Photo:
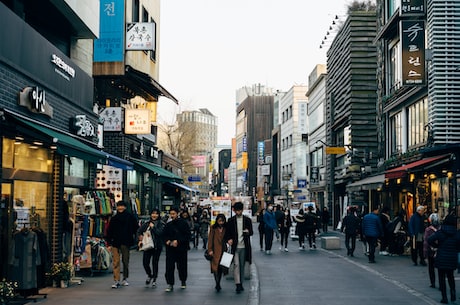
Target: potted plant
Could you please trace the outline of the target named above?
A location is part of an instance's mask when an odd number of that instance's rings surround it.
[[[64,288],[68,286],[68,283],[71,277],[73,265],[67,262],[60,262],[58,263],[54,263],[51,268],[51,276],[54,281],[58,284],[60,284],[61,288]]]
[[[0,305],[4,305],[8,304],[10,300],[14,298],[16,294],[16,290],[18,286],[17,282],[14,282],[4,279],[0,281]]]

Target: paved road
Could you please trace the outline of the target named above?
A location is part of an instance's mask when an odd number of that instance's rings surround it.
[[[203,257],[201,249],[189,251],[189,277],[186,290],[182,290],[178,287],[171,293],[165,293],[164,268],[164,255],[160,263],[160,276],[157,289],[144,288],[145,275],[141,265],[141,253],[132,251],[130,285],[116,290],[110,288],[112,278],[110,273],[103,273],[85,277],[81,285],[73,285],[67,289],[55,288],[47,288],[41,291],[49,294],[46,299],[38,298],[36,303],[32,302],[28,304],[58,305],[93,304],[103,305],[150,304],[228,305],[232,304],[251,305],[271,305],[326,304],[330,305],[389,304],[439,304],[440,296],[438,289],[429,288],[429,283],[426,267],[413,267],[408,256],[395,257],[383,256],[376,256],[377,264],[367,264],[367,257],[362,254],[360,243],[354,258],[347,257],[345,249],[335,250],[325,250],[319,248],[315,251],[299,251],[297,243],[293,240],[289,246],[290,252],[278,251],[279,242],[275,241],[272,255],[267,255],[263,252],[258,251],[258,236],[253,237],[254,254],[254,263],[249,270],[252,276],[245,284],[246,290],[241,294],[235,294],[233,282],[230,277],[223,280],[221,293],[215,293],[214,282],[209,270],[209,264]],[[343,239],[341,233],[333,232],[327,235],[336,235]]]

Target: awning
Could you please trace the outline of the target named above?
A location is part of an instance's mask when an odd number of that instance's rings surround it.
[[[182,182],[183,180],[182,178],[165,169],[156,164],[150,163],[150,162],[135,160],[131,160],[134,164],[152,173],[157,176],[159,181],[162,182]]]
[[[356,181],[346,186],[347,191],[352,191],[371,190],[380,188],[383,186],[385,178],[385,174],[381,174],[379,175],[373,176],[362,179],[363,180]]]
[[[160,95],[170,99],[178,105],[178,100],[163,87],[155,80],[147,74],[137,70],[128,65],[125,68],[126,80],[131,82],[131,84],[138,87],[148,94],[154,96]]]
[[[405,165],[388,170],[385,173],[385,179],[393,179],[405,177],[409,172],[413,172],[422,167],[425,168],[428,166],[432,167],[434,162],[437,165],[449,161],[450,155],[444,155],[432,157],[425,158]]]
[[[114,155],[104,152],[107,158],[107,165],[108,165],[119,168],[125,170],[132,170],[134,165],[133,163],[129,161]]]
[[[199,191],[189,187],[186,185],[179,183],[173,182],[169,182],[167,183],[176,187],[178,187],[188,192],[197,193],[199,193]]]
[[[70,135],[65,134],[61,132],[56,131],[47,127],[25,120],[19,121],[30,128],[51,138],[52,142],[56,144],[57,148],[57,152],[62,155],[66,155],[74,157],[95,163],[106,164],[107,157],[105,153],[89,146],[83,143]]]

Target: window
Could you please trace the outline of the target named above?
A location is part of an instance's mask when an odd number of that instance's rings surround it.
[[[320,148],[316,150],[310,153],[310,163],[311,167],[318,167],[323,165],[323,148]]]
[[[402,112],[400,112],[391,117],[390,121],[391,147],[390,145],[391,154],[401,153],[402,149],[403,134],[402,125]]]
[[[140,9],[139,0],[135,0],[133,1],[132,12],[132,22],[139,22],[139,15]]]
[[[391,18],[399,9],[401,0],[387,0],[387,20]]]
[[[397,90],[401,87],[401,77],[402,73],[401,58],[401,53],[400,42],[398,41],[390,45],[389,50],[388,76],[388,83],[387,94],[391,94]]]
[[[426,97],[424,99],[408,107],[408,119],[409,131],[408,129],[409,143],[409,147],[417,146],[422,144],[426,142],[428,135],[428,131],[425,127],[428,123],[428,102]]]

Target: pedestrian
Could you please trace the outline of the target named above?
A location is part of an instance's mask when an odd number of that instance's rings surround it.
[[[159,259],[162,251],[163,245],[163,233],[165,224],[160,217],[160,211],[157,209],[153,209],[150,215],[150,219],[139,227],[138,232],[139,241],[138,245],[140,249],[142,247],[142,243],[143,235],[147,230],[150,231],[151,236],[153,240],[154,247],[151,249],[143,251],[143,266],[147,276],[145,283],[148,287],[151,283],[152,287],[156,287],[156,280],[158,276],[158,269]]]
[[[305,251],[305,243],[304,245],[306,232],[305,219],[304,211],[301,207],[301,209],[299,209],[298,214],[294,216],[294,222],[296,223],[295,232],[298,237],[299,246],[299,250],[303,251],[304,249]]]
[[[455,215],[449,213],[441,224],[441,228],[428,238],[428,244],[437,249],[434,265],[438,270],[439,286],[442,296],[441,303],[448,303],[446,287],[446,276],[450,289],[451,302],[456,302],[456,293],[454,271],[458,266],[458,253],[460,250],[460,240],[459,233],[457,230],[457,220]]]
[[[436,249],[430,246],[428,242],[429,237],[435,233],[439,228],[439,216],[435,213],[433,213],[428,217],[429,225],[425,230],[424,235],[424,241],[423,245],[424,255],[428,262],[428,270],[430,282],[430,287],[435,288],[435,269],[434,264]]]
[[[244,289],[243,285],[245,264],[247,261],[250,265],[252,261],[251,236],[253,235],[252,219],[243,214],[243,202],[235,202],[233,209],[235,213],[228,221],[224,239],[231,247],[231,251],[234,255],[233,263],[234,267],[234,279],[236,286],[236,293],[241,293]]]
[[[264,209],[261,209],[259,213],[257,215],[258,229],[259,233],[259,237],[260,251],[264,251],[264,243],[265,233],[264,235],[265,229],[265,224],[263,218],[265,211]]]
[[[193,244],[194,249],[197,249],[199,244],[200,234],[200,214],[197,209],[192,215],[193,225],[194,223],[194,229],[191,235],[192,236]]]
[[[199,233],[203,243],[203,249],[206,249],[207,247],[208,240],[208,236],[210,224],[210,217],[208,211],[209,210],[203,209],[201,216],[199,220]]]
[[[186,222],[189,228],[190,232],[189,237],[190,235],[190,239],[189,242],[192,242],[193,246],[195,245],[195,236],[194,238],[195,230],[195,226],[194,222],[187,209],[183,209],[179,216],[179,217]]]
[[[365,215],[362,222],[362,228],[364,237],[368,243],[369,249],[368,260],[369,258],[369,263],[375,263],[375,251],[377,244],[378,240],[383,234],[383,229],[380,217],[379,216],[379,209],[376,205],[371,213]]]
[[[228,250],[224,241],[225,232],[226,228],[226,218],[224,214],[217,214],[215,222],[210,228],[209,233],[208,246],[207,244],[208,254],[213,257],[210,262],[211,272],[214,276],[215,282],[215,289],[218,293],[221,289],[220,283],[222,276],[228,273],[228,269],[220,266],[220,262],[223,252]]]
[[[308,239],[309,245],[310,250],[315,249],[316,249],[316,231],[318,227],[318,218],[315,212],[314,211],[314,207],[312,206],[308,206],[308,210],[306,214],[305,215],[305,228]]]
[[[347,256],[353,257],[356,246],[356,238],[358,234],[361,223],[360,218],[356,215],[356,211],[355,207],[350,207],[347,214],[344,218],[342,222],[342,232],[345,231],[345,244],[347,251]]]
[[[397,215],[388,225],[389,241],[388,251],[391,256],[403,255],[404,251],[404,245],[407,240],[407,224],[405,220],[405,216],[406,214],[404,210],[401,210]]]
[[[322,211],[321,216],[321,220],[323,232],[326,233],[328,232],[328,226],[330,218],[330,214],[327,207],[325,206]]]
[[[415,267],[418,265],[418,257],[420,261],[420,265],[426,266],[426,264],[423,253],[423,238],[425,229],[424,224],[424,214],[425,208],[422,206],[418,206],[415,213],[410,217],[408,228],[411,239],[411,258]]]
[[[122,286],[129,286],[128,280],[129,274],[129,270],[130,248],[135,244],[135,238],[138,228],[137,221],[133,214],[127,211],[127,203],[124,201],[118,201],[116,204],[116,214],[110,219],[107,231],[107,240],[111,246],[113,275],[114,282],[112,288],[116,289]],[[123,267],[123,279],[120,283],[120,260],[122,261]]]
[[[278,204],[279,205],[274,206],[274,211],[277,224],[277,228],[274,230],[276,237],[277,241],[281,240],[280,239],[280,233],[278,224],[279,224],[284,215],[282,207]]]
[[[275,212],[273,211],[273,207],[270,203],[267,208],[267,210],[264,214],[264,218],[265,230],[264,232],[265,236],[265,250],[267,255],[270,255],[273,242],[274,235],[275,229],[276,231],[278,227],[277,225]]]
[[[389,225],[391,219],[389,214],[390,210],[388,207],[383,207],[380,212],[379,216],[381,220],[383,229],[383,235],[380,239],[380,249],[379,254],[381,255],[385,255],[385,256],[389,255],[388,248],[389,243],[390,233],[388,229],[388,223]]]
[[[292,220],[289,209],[286,209],[281,220],[278,224],[279,229],[281,237],[281,244],[279,249],[282,250],[284,246],[284,251],[286,252],[290,251],[288,249],[288,241],[289,237],[290,229],[292,225]]]
[[[171,207],[169,212],[170,220],[166,223],[164,231],[164,239],[166,247],[166,268],[165,277],[167,285],[166,292],[171,292],[175,283],[175,276],[174,276],[176,265],[178,271],[180,282],[181,280],[181,289],[185,289],[186,285],[188,264],[188,250],[190,249],[191,229],[187,221],[179,217],[179,209],[176,207]]]

